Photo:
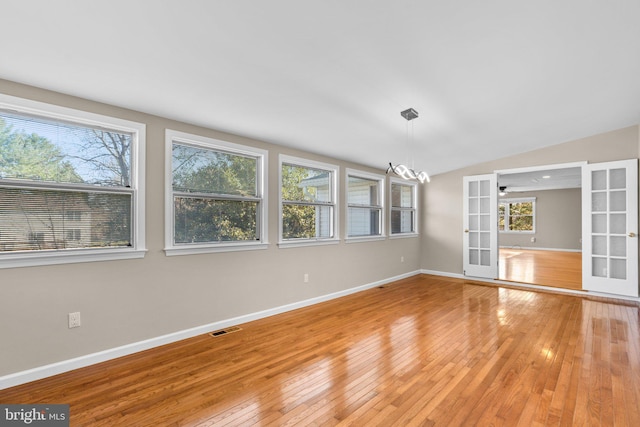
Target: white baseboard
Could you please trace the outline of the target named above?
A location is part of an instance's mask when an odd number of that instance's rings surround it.
[[[463,279],[468,278],[462,274],[438,271],[434,270],[423,269],[419,272],[422,274],[426,274],[440,276],[455,278]]]
[[[325,295],[289,304],[204,325],[125,345],[102,351],[10,374],[0,377],[0,390],[92,365],[178,341],[227,327],[249,322],[331,300],[362,291],[419,274],[420,270],[408,273]]]
[[[516,245],[514,246],[501,246],[498,248],[503,249],[507,249],[516,250],[520,249],[525,250],[533,250],[546,251],[569,252],[575,252],[579,253],[583,251],[580,249],[568,249],[552,248],[534,247],[520,246]]]

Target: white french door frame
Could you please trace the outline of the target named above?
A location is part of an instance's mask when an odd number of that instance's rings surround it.
[[[579,162],[493,171],[496,178],[501,174],[519,173],[580,166],[582,170],[582,254],[583,290],[600,293],[633,297],[637,298],[640,293],[638,262],[639,245],[638,238],[638,159],[596,163]],[[592,180],[594,171],[599,171],[607,175],[605,187],[594,187]],[[624,184],[609,184],[612,169],[620,178],[624,169]],[[614,199],[619,200],[624,192],[624,208],[614,207]],[[604,208],[594,205],[596,197],[605,201]],[[614,225],[612,220],[624,217],[624,225]],[[467,228],[467,209],[465,205],[464,212],[465,231]],[[465,245],[465,268],[468,255]],[[497,227],[497,207],[494,221]],[[594,221],[599,221],[600,225],[594,225]],[[465,203],[468,197],[465,192]]]
[[[585,165],[582,170],[582,231],[583,249],[582,254],[583,290],[634,297],[639,296],[638,267],[638,159],[625,160]]]
[[[497,173],[463,177],[463,272],[465,276],[493,279],[498,279],[498,243],[497,220]]]

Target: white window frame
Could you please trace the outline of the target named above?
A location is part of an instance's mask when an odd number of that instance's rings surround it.
[[[418,183],[414,181],[404,180],[399,178],[391,177],[389,187],[389,207],[390,211],[389,218],[389,228],[390,238],[404,238],[417,237],[419,234],[419,216],[417,192],[418,187]],[[394,233],[391,222],[394,211],[402,211],[405,210],[409,210],[413,211],[414,219],[414,229],[412,232],[398,233]],[[393,206],[392,193],[392,188],[394,184],[408,186],[412,188],[412,200],[413,208],[399,208]]]
[[[268,151],[252,147],[169,129],[165,129],[165,252],[166,256],[187,255],[205,253],[257,250],[268,248],[268,194],[266,190],[268,186]],[[174,142],[205,149],[253,157],[257,158],[257,198],[260,199],[258,211],[257,225],[259,241],[231,241],[178,245],[174,245],[174,228],[175,222],[172,162]]]
[[[41,250],[6,252],[0,252],[0,268],[7,268],[102,261],[143,258],[146,252],[145,239],[145,156],[146,128],[145,124],[89,112],[6,95],[0,93],[0,109],[15,113],[39,116],[51,120],[129,133],[132,135],[131,152],[131,188],[126,190],[132,198],[131,246],[114,248],[79,248],[59,250]],[[60,189],[62,185],[29,181],[0,179],[0,186],[17,188]],[[89,191],[100,191],[99,187],[84,186]]]
[[[346,212],[347,217],[345,218],[346,224],[345,240],[347,243],[354,242],[360,242],[378,240],[384,240],[386,237],[386,228],[385,196],[385,176],[383,175],[347,168],[345,172],[345,198],[347,207]],[[360,208],[379,209],[380,213],[380,234],[376,235],[350,236],[349,224],[348,217],[350,207]],[[378,199],[380,204],[376,206],[372,205],[350,204],[348,199],[349,197],[349,177],[360,178],[377,181],[379,190]]]
[[[525,197],[523,198],[503,198],[498,200],[498,206],[502,204],[507,204],[505,211],[505,230],[500,230],[498,225],[498,232],[501,234],[536,234],[536,197]],[[509,205],[515,203],[525,203],[528,202],[532,202],[532,230],[508,230],[509,218]],[[500,216],[498,207],[498,224]]]
[[[279,205],[279,228],[278,243],[279,247],[284,248],[317,245],[321,245],[336,244],[340,242],[339,231],[339,209],[338,198],[339,192],[337,183],[339,182],[339,167],[335,165],[282,154],[281,154],[279,155],[278,174],[279,178],[278,183]],[[331,219],[332,237],[325,238],[293,239],[283,239],[283,209],[282,186],[282,167],[284,163],[307,168],[323,170],[330,172],[331,176],[331,195],[332,201],[326,205],[333,207],[333,215]]]

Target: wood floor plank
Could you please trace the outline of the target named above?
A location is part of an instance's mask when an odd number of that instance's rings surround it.
[[[214,338],[204,335],[46,379],[0,391],[0,403],[70,403],[72,426],[252,426],[313,425],[322,426],[464,425],[549,426],[593,425],[640,426],[640,325],[637,304],[625,302],[491,286],[467,280],[421,275],[331,301],[242,325],[242,331]]]

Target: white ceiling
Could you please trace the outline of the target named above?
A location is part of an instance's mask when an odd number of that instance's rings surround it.
[[[523,172],[503,173],[498,174],[498,185],[501,190],[504,186],[507,193],[547,190],[581,188],[582,184],[582,169],[578,166],[573,167],[545,168]]]
[[[385,169],[386,163],[407,161],[407,139],[416,169],[426,169],[432,175],[469,165],[640,123],[640,1],[636,0],[444,1],[412,0],[232,0],[119,0],[99,1],[2,0],[0,78],[11,80],[162,116]],[[421,115],[409,124],[399,114],[411,106]],[[414,125],[412,138],[408,138],[407,124]]]

